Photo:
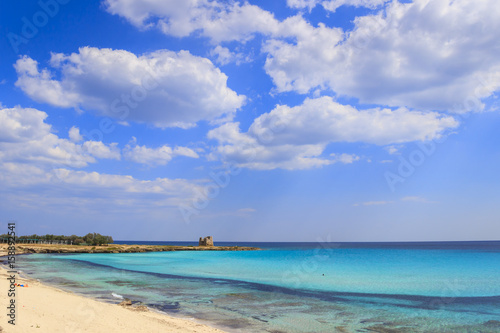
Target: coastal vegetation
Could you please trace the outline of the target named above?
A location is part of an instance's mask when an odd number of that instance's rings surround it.
[[[84,236],[71,235],[71,236],[49,234],[43,235],[31,234],[33,235],[16,236],[16,243],[48,244],[57,244],[80,245],[86,245],[99,246],[108,244],[113,243],[113,238],[110,236],[102,235],[98,233],[89,233]],[[0,239],[7,240],[10,236],[6,234],[0,235]]]

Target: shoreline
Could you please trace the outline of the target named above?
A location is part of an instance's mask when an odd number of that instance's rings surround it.
[[[260,248],[252,247],[226,246],[187,246],[165,245],[156,245],[112,244],[100,246],[73,245],[53,244],[28,244],[20,243],[16,245],[16,254],[35,253],[111,253],[133,253],[156,252],[183,251],[252,251],[261,250]],[[8,244],[4,243],[0,245],[0,252],[6,252],[7,250]]]
[[[142,307],[125,306],[101,301],[57,288],[40,282],[35,279],[23,277],[16,273],[15,278],[18,284],[28,284],[28,287],[15,287],[15,326],[8,323],[10,319],[5,311],[0,312],[0,332],[27,332],[33,330],[40,332],[94,332],[98,333],[141,332],[204,333],[227,333],[226,331],[198,322],[193,319],[181,318]],[[7,294],[9,287],[7,268],[1,264],[0,269],[0,283],[2,304],[8,306],[11,298]]]

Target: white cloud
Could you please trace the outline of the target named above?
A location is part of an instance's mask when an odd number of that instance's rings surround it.
[[[97,159],[120,159],[120,153],[115,144],[107,145],[101,142],[91,141],[86,141],[81,144],[76,144],[69,140],[60,138],[56,135],[52,133],[52,127],[44,121],[48,117],[45,112],[30,108],[15,107],[0,109],[0,161],[3,163],[32,163],[56,166],[84,167],[91,163],[95,163]],[[73,137],[75,137],[75,132],[73,129]]]
[[[196,152],[189,148],[185,147],[176,147],[173,149],[166,145],[156,148],[151,148],[144,146],[137,146],[134,141],[133,143],[126,146],[124,150],[124,157],[127,159],[137,163],[145,164],[151,166],[165,165],[172,160],[173,157],[178,156],[184,156],[194,158],[198,158],[199,156]]]
[[[4,108],[0,109],[0,142],[5,143],[13,143],[24,142],[30,140],[38,140],[50,133],[51,126],[44,122],[48,115],[44,112],[30,108],[14,107],[16,108]]]
[[[397,145],[393,145],[389,146],[385,147],[385,148],[389,154],[393,155],[394,154],[398,153],[398,152],[402,147],[401,145],[395,146]]]
[[[85,141],[80,144],[59,137],[52,132],[52,126],[45,122],[47,114],[36,109],[16,107],[0,109],[0,193],[8,193],[4,198],[18,207],[28,206],[35,207],[47,205],[46,207],[61,206],[66,210],[76,208],[74,204],[77,198],[79,208],[92,207],[101,212],[116,209],[155,207],[160,210],[171,206],[173,211],[177,211],[177,205],[191,203],[194,196],[199,194],[203,189],[197,182],[180,179],[159,178],[152,180],[140,180],[128,175],[117,175],[79,170],[74,169],[86,167],[100,159],[120,159],[120,151],[116,144],[107,144],[95,141]],[[185,147],[178,147],[172,150],[173,155],[193,156],[197,154]],[[78,128],[74,127],[69,131],[75,141],[81,141]]]
[[[445,130],[457,127],[458,123],[453,117],[445,116],[432,112],[424,112],[410,111],[404,108],[400,108],[395,110],[376,108],[364,110],[358,110],[351,106],[339,104],[330,97],[323,97],[315,99],[306,99],[302,105],[291,107],[283,105],[278,106],[269,113],[263,114],[254,121],[249,130],[256,137],[263,137],[269,132],[274,132],[273,142],[277,144],[314,144],[320,142],[362,142],[380,145],[416,141],[425,141],[440,137]]]
[[[196,32],[211,39],[216,44],[226,41],[244,42],[259,33],[266,37],[262,51],[268,53],[265,69],[272,79],[278,92],[316,93],[316,98],[323,90],[330,90],[339,95],[357,98],[363,103],[431,110],[462,112],[483,110],[482,100],[500,89],[500,60],[497,56],[496,42],[500,37],[500,10],[495,0],[487,0],[476,3],[465,0],[416,0],[411,3],[381,0],[288,0],[287,5],[296,8],[312,8],[320,3],[326,10],[334,11],[341,6],[384,8],[375,14],[356,17],[353,31],[327,27],[322,23],[312,27],[300,14],[278,22],[273,14],[251,4],[236,2],[226,3],[205,0],[177,2],[156,0],[107,0],[107,9],[110,13],[123,16],[138,27],[145,28],[158,27],[167,34],[182,37]],[[221,48],[215,54],[222,65],[233,58],[228,48]]]
[[[80,133],[80,129],[74,126],[72,126],[68,133],[70,140],[76,143],[81,141],[83,140],[83,136]]]
[[[246,3],[232,2],[223,2],[203,0],[187,0],[183,1],[167,0],[105,0],[106,9],[109,13],[122,16],[136,26],[143,29],[156,28],[168,35],[179,37],[186,37],[196,32],[211,39],[215,44],[224,41],[245,41],[252,38],[256,32],[268,34],[276,30],[278,24],[273,15],[257,6]]]
[[[337,44],[343,40],[344,32],[338,28],[330,28],[321,23],[316,29],[298,15],[284,20],[280,25],[282,36],[292,36],[296,39],[296,43],[291,43],[287,40],[277,39],[266,40],[262,50],[268,54],[265,65],[265,71],[271,76],[278,92],[295,91],[302,93],[306,93],[314,87],[324,87],[334,70],[331,66],[336,66],[339,61],[339,53]]]
[[[442,0],[417,0],[412,3],[403,4],[393,1],[377,14],[357,17],[353,31],[343,32],[336,28],[304,26],[302,34],[296,34],[296,42],[277,38],[269,40],[264,44],[264,51],[268,53],[265,69],[272,78],[279,92],[292,91],[304,93],[320,89],[330,89],[338,94],[357,98],[363,103],[372,103],[394,106],[403,106],[427,110],[450,110],[461,112],[483,109],[480,99],[489,96],[500,88],[500,58],[498,58],[497,41],[500,37],[500,10],[495,0],[487,0],[479,2]]]
[[[228,48],[218,45],[210,51],[210,56],[214,58],[216,63],[220,65],[225,65],[231,63],[236,63],[234,64],[239,65],[242,63],[250,61],[250,57],[243,54],[244,53],[231,52]]]
[[[180,146],[176,146],[173,151],[174,155],[181,156],[189,157],[194,158],[199,158],[199,155],[193,150],[189,148]]]
[[[97,141],[87,141],[82,144],[82,149],[86,152],[95,157],[103,159],[115,159],[119,160],[121,156],[119,148],[117,147],[117,143],[113,143],[109,145],[105,145],[103,142]]]
[[[321,0],[287,0],[286,2],[288,7],[301,9],[306,8],[307,8],[310,10],[315,7],[315,6],[321,2]]]
[[[335,12],[338,7],[345,6],[364,7],[366,8],[375,9],[392,0],[327,0],[320,3],[326,10],[330,11]]]
[[[123,213],[123,210],[132,207],[136,211],[145,206],[162,210],[169,207],[177,210],[177,206],[183,204],[189,204],[192,200],[204,188],[194,182],[181,179],[158,178],[153,180],[140,180],[128,175],[118,175],[81,171],[62,168],[56,168],[52,169],[23,163],[1,163],[0,168],[0,181],[1,187],[0,192],[8,191],[10,200],[14,200],[16,205],[26,204],[35,207],[42,201],[45,206],[63,206],[64,209],[93,207],[95,209],[100,206],[106,211],[118,210]],[[74,206],[75,199],[78,199],[78,207]]]
[[[14,66],[19,77],[15,84],[15,85],[19,87],[30,97],[38,101],[47,102],[54,105],[62,107],[73,107],[81,103],[81,100],[79,94],[66,89],[61,86],[61,82],[52,79],[52,75],[49,70],[45,69],[41,71],[38,70],[38,62],[26,56],[24,56],[16,61]]]
[[[256,118],[246,133],[241,132],[238,123],[228,123],[210,131],[207,138],[217,140],[220,144],[208,157],[212,159],[219,159],[234,162],[243,167],[258,169],[304,169],[326,165],[338,162],[349,163],[359,160],[358,156],[346,154],[330,155],[334,158],[327,159],[321,156],[326,146],[333,142],[361,142],[382,145],[415,141],[424,141],[438,138],[447,130],[458,126],[458,122],[449,116],[444,116],[431,112],[412,112],[403,108],[392,111],[388,109],[378,109],[358,110],[353,107],[339,104],[328,96],[316,99],[306,99],[303,104],[295,107],[280,105],[270,112]]]
[[[340,162],[344,164],[351,164],[356,161],[360,161],[360,157],[356,155],[352,154],[349,154],[343,153],[341,154],[331,154],[330,156],[334,157],[335,158]]]
[[[50,64],[60,72],[61,80],[53,79],[51,73],[46,68],[39,71],[37,62],[25,55],[14,64],[19,77],[16,83],[28,96],[38,101],[61,107],[70,107],[96,110],[101,114],[124,121],[148,122],[158,127],[178,127],[185,128],[194,126],[198,121],[205,120],[216,122],[233,118],[234,113],[243,105],[245,97],[237,94],[226,86],[227,77],[207,59],[195,56],[186,51],[175,52],[163,50],[139,56],[123,50],[102,49],[87,47],[79,48],[79,52],[68,55],[60,54],[52,54]]]
[[[307,8],[310,10],[316,6],[316,5],[321,4],[327,11],[335,12],[338,7],[345,6],[364,7],[374,9],[391,0],[287,0],[287,5],[292,8],[298,8],[300,9]]]
[[[279,145],[266,145],[256,137],[249,133],[241,133],[239,127],[239,123],[227,123],[218,128],[211,130],[208,134],[208,138],[217,140],[219,144],[215,151],[208,156],[210,160],[220,159],[234,163],[241,167],[253,169],[266,170],[279,168],[291,170],[296,169],[305,169],[322,166],[333,163],[333,160],[329,160],[317,157],[323,152],[324,144],[298,145],[287,144]]]

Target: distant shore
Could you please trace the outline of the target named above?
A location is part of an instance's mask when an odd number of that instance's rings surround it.
[[[16,245],[16,254],[37,253],[131,253],[154,252],[181,251],[249,251],[260,250],[260,248],[252,247],[226,246],[187,246],[165,245],[156,245],[112,244],[100,246],[65,245],[63,244],[23,244],[21,243]],[[6,252],[8,244],[0,244],[0,252]]]

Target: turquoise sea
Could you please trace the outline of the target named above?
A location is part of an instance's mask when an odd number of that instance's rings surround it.
[[[22,273],[61,288],[110,302],[120,303],[120,297],[126,297],[171,315],[192,318],[232,332],[500,332],[500,242],[389,243],[229,243],[219,242],[215,245],[259,246],[262,251],[243,251],[169,252],[128,254],[28,255],[18,257]],[[181,242],[140,242],[128,241],[119,243],[189,245]]]

